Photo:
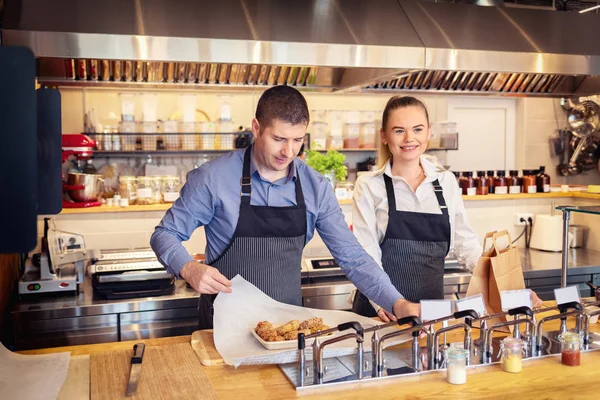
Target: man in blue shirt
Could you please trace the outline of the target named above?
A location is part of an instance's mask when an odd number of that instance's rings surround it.
[[[188,173],[187,182],[181,190],[180,197],[167,212],[151,237],[151,245],[161,263],[172,273],[183,278],[196,290],[202,294],[200,300],[201,328],[212,328],[212,302],[218,292],[232,292],[230,279],[239,274],[276,300],[290,304],[301,305],[301,259],[304,246],[312,238],[315,228],[344,272],[359,290],[382,307],[398,316],[417,315],[394,287],[385,273],[360,245],[349,228],[333,191],[327,180],[296,157],[302,145],[309,120],[307,102],[298,90],[285,86],[276,86],[265,91],[259,100],[252,124],[252,130],[255,141],[248,149],[235,151],[213,160]],[[206,264],[195,261],[181,244],[200,226],[204,226],[207,239]]]

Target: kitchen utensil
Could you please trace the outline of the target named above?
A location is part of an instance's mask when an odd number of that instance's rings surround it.
[[[569,130],[560,130],[559,135],[561,146],[562,151],[559,156],[560,156],[559,164],[557,167],[557,173],[562,176],[569,176],[569,166],[565,163],[568,159],[569,151],[569,146],[571,134]]]
[[[600,107],[596,102],[587,100],[577,105],[571,109],[568,118],[568,122],[573,131],[574,136],[582,138],[587,137],[600,128]]]
[[[67,180],[67,193],[71,199],[77,202],[93,202],[98,200],[102,194],[103,190],[103,179],[102,175],[77,173],[69,172]]]
[[[136,392],[138,386],[141,369],[141,365],[145,349],[145,345],[142,343],[138,343],[133,346],[133,355],[130,360],[131,366],[129,379],[126,392],[126,396],[130,396]]]
[[[586,283],[593,291],[594,289],[595,297],[596,301],[600,301],[600,287],[595,286],[592,282],[588,281],[586,281]]]

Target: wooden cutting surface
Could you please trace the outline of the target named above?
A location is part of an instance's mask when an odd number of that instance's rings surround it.
[[[197,357],[191,349],[189,343],[181,343],[162,346],[146,347],[142,365],[138,389],[134,395],[126,398],[131,399],[153,399],[157,400],[166,399],[217,399],[214,389]],[[91,400],[111,400],[125,398],[125,393],[129,377],[131,350],[118,350],[105,353],[91,355],[90,365],[91,387]]]
[[[225,363],[223,359],[215,348],[213,337],[213,330],[197,330],[191,336],[191,346],[203,366],[213,366],[224,365]]]

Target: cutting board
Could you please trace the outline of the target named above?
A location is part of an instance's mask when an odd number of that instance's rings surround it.
[[[138,388],[135,394],[127,399],[217,399],[215,392],[191,346],[187,343],[182,343],[162,346],[147,346],[144,355]],[[91,400],[111,400],[124,398],[129,376],[132,350],[119,350],[105,353],[94,354],[90,356],[91,394]]]
[[[202,365],[207,366],[213,366],[224,365],[225,363],[223,359],[218,352],[215,347],[212,330],[200,330],[193,332],[191,338],[191,345]]]

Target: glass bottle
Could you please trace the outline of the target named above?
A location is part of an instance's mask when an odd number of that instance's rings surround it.
[[[505,176],[505,171],[503,170],[498,170],[497,172],[497,176],[494,181],[494,193],[497,194],[507,194],[508,192],[509,187],[509,183],[506,177]],[[518,184],[518,180],[517,178],[517,182]]]
[[[455,347],[450,347],[447,352],[447,382],[456,385],[465,384],[467,379],[466,364],[466,360],[467,354],[465,350],[461,348]]]
[[[153,190],[154,186],[154,181],[153,177],[143,176],[137,176],[137,193],[136,204],[141,205],[151,205],[155,203]]]
[[[137,191],[136,178],[133,176],[119,176],[119,193],[122,199],[127,199],[130,204],[135,204],[137,197]]]
[[[478,171],[477,174],[477,179],[475,180],[476,186],[476,194],[479,195],[487,195],[489,190],[488,187],[488,182],[485,176],[485,171]]]
[[[164,182],[162,195],[164,203],[172,203],[176,201],[179,197],[180,185],[180,181],[179,177],[175,176],[168,176],[164,178]]]
[[[522,363],[523,341],[519,339],[512,337],[508,337],[503,339],[501,343],[501,350],[502,354],[501,357],[502,368],[505,372],[514,373],[518,373],[522,371]]]
[[[569,366],[579,366],[581,361],[580,358],[580,337],[578,333],[572,332],[566,332],[558,336],[561,346],[561,364]]]
[[[162,177],[158,176],[153,176],[152,179],[152,188],[153,192],[154,204],[158,204],[162,203],[162,185],[163,181]]]
[[[487,178],[486,176],[488,187],[488,193],[492,194],[495,193],[495,185],[494,172],[496,172],[492,170],[488,170],[487,173]]]
[[[536,175],[534,171],[532,170],[523,170],[522,187],[522,192],[524,193],[533,194],[537,193]]]
[[[462,173],[462,179],[461,183],[462,193],[464,195],[472,196],[477,194],[476,189],[475,179],[473,179],[472,175],[473,175],[471,171],[466,171]]]
[[[538,173],[536,177],[536,182],[537,192],[540,193],[549,193],[550,191],[550,176],[545,173],[545,166],[540,166],[539,172]]]
[[[521,187],[522,185],[521,181],[518,176],[518,170],[510,170],[509,173],[509,177],[507,181],[509,188],[509,193],[512,194],[517,194],[521,193]]]

